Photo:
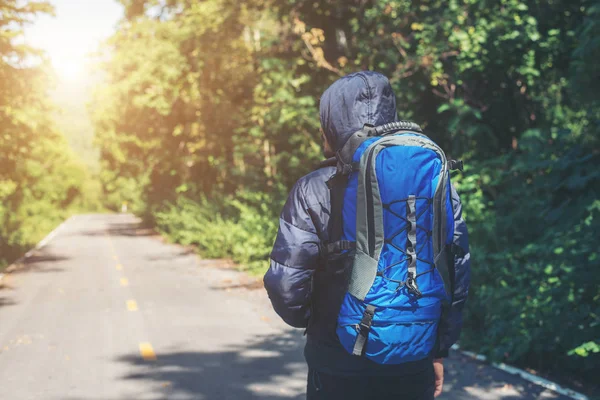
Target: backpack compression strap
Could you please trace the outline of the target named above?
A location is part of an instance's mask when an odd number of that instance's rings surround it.
[[[359,331],[353,348],[353,356],[362,356],[364,352],[365,347],[369,334],[376,307],[372,305],[367,305],[361,321],[358,327]]]

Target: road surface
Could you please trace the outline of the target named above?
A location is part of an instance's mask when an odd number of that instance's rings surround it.
[[[154,400],[227,399],[238,400],[261,399],[304,399],[306,369],[302,354],[303,338],[301,332],[289,328],[279,321],[271,309],[265,293],[256,280],[236,271],[221,261],[203,260],[182,247],[166,244],[151,232],[139,228],[138,220],[129,215],[82,215],[70,219],[50,242],[27,259],[22,267],[5,276],[0,285],[0,400]],[[565,399],[554,393],[455,353],[447,363],[446,392],[440,399]]]

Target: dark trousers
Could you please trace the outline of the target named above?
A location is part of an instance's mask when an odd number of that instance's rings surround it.
[[[434,400],[435,378],[432,364],[432,367],[414,374],[398,376],[340,376],[326,374],[309,369],[307,389],[307,400],[424,400]]]

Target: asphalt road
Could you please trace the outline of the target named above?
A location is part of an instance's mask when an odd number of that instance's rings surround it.
[[[202,260],[182,247],[167,244],[147,230],[140,229],[137,219],[128,215],[82,215],[69,220],[48,244],[28,258],[22,267],[6,275],[0,283],[0,400],[88,400],[227,399],[238,400],[261,399],[304,399],[306,367],[302,355],[303,338],[301,332],[286,327],[272,311],[265,293],[256,280],[236,271],[221,261]],[[447,361],[446,392],[440,399],[566,399],[530,383],[457,354]]]

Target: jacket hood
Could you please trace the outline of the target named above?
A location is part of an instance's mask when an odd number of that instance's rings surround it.
[[[397,120],[396,99],[388,79],[382,74],[370,71],[364,71],[348,75],[337,80],[322,95],[320,105],[320,119],[322,128],[333,151],[339,150],[353,133],[359,130],[366,124],[377,126]]]

